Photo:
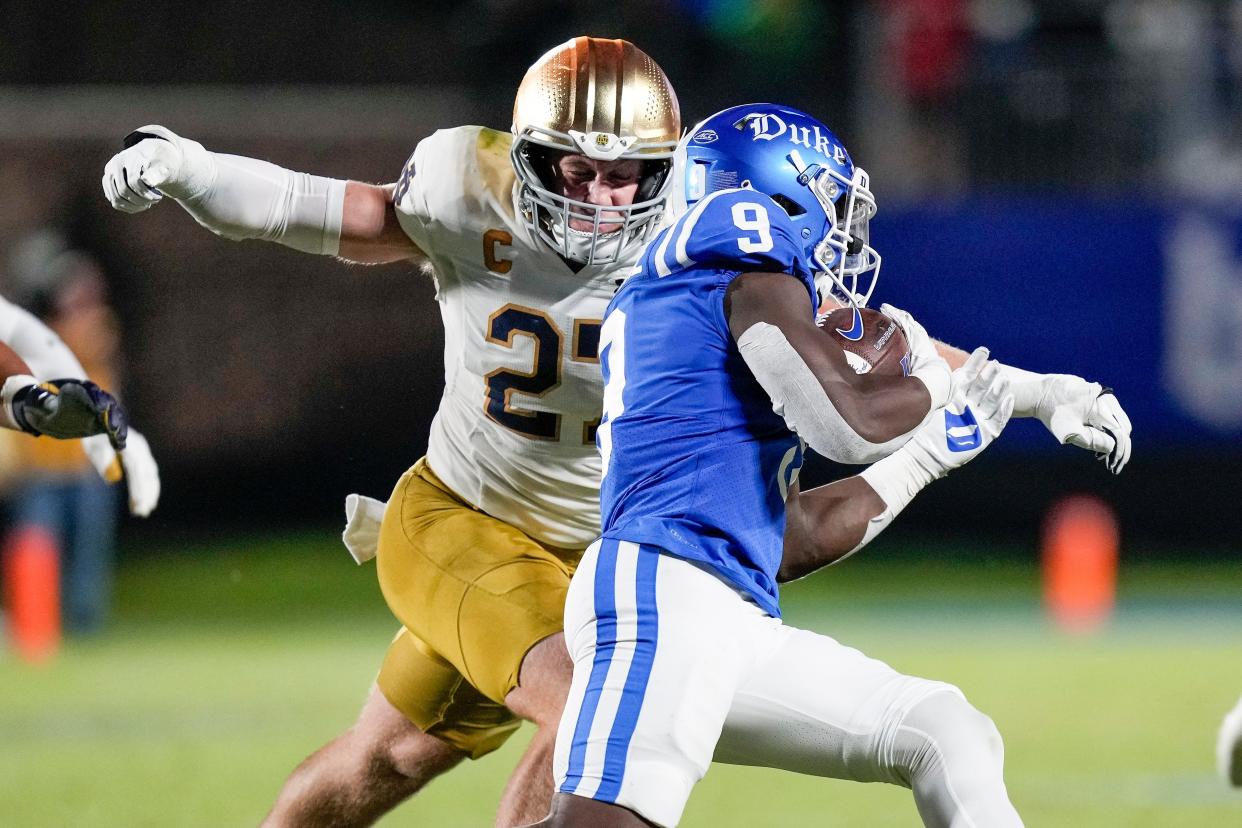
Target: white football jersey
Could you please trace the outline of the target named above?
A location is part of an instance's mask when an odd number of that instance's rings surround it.
[[[600,461],[595,445],[603,388],[597,353],[600,325],[618,280],[631,268],[638,253],[620,262],[573,271],[548,247],[532,237],[516,213],[516,177],[509,158],[511,135],[473,125],[437,132],[419,143],[397,186],[395,201],[400,225],[433,265],[445,335],[445,388],[429,437],[428,460],[435,473],[465,501],[549,545],[572,548],[584,547],[598,536]]]

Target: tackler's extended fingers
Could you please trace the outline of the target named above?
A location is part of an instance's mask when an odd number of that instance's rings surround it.
[[[972,378],[978,375],[982,370],[990,355],[989,351],[985,346],[980,346],[972,351],[967,360],[960,370],[964,372]]]
[[[125,182],[130,191],[146,204],[154,204],[163,198],[162,194],[147,183],[144,179],[145,173],[140,171],[132,174],[130,170],[123,168]]]
[[[1107,431],[1090,426],[1079,425],[1077,429],[1067,435],[1064,442],[1087,450],[1101,456],[1107,466],[1109,463],[1108,457],[1114,452],[1117,442]]]
[[[143,200],[131,191],[125,184],[123,167],[118,163],[114,165],[111,161],[105,173],[104,184],[105,194],[114,208],[127,213],[141,212],[149,207],[150,203]]]
[[[1007,423],[1012,416],[1015,404],[1015,396],[1007,390],[1002,399],[1000,421],[1003,424]]]

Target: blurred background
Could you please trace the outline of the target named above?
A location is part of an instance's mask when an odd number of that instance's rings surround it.
[[[1038,422],[1016,422],[978,462],[924,493],[867,556],[789,588],[790,619],[852,641],[901,668],[959,682],[1009,739],[1011,791],[1033,825],[1242,825],[1242,801],[1211,776],[1213,729],[1242,689],[1242,70],[1242,0],[620,0],[606,4],[536,0],[462,0],[433,9],[419,3],[307,0],[291,8],[229,0],[206,4],[98,1],[73,6],[5,0],[0,7],[0,295],[50,313],[60,301],[47,273],[89,297],[87,316],[65,320],[121,395],[159,462],[165,493],[146,521],[121,516],[123,496],[106,502],[98,533],[118,531],[115,595],[96,621],[74,628],[61,655],[37,669],[0,654],[0,801],[25,825],[254,824],[291,767],[351,721],[393,628],[369,568],[354,568],[336,542],[344,495],[356,491],[381,498],[423,450],[442,384],[442,329],[430,282],[406,266],[359,268],[256,242],[232,243],[208,234],[172,204],[135,217],[111,211],[99,191],[103,165],[131,129],[158,122],[213,149],[264,158],[296,170],[376,182],[393,181],[418,140],[438,128],[472,122],[506,129],[523,70],[547,49],[577,34],[628,38],[657,59],[677,88],[686,124],[744,100],[775,100],[805,109],[831,125],[870,176],[880,208],[871,236],[885,258],[877,298],[908,309],[937,337],[1034,371],[1075,373],[1114,387],[1134,426],[1134,460],[1116,479],[1082,450],[1059,447]],[[1071,634],[1044,620],[1048,515],[1064,497],[1086,493],[1119,537],[1120,575],[1092,635]],[[913,825],[908,795],[778,777],[791,807],[772,823]],[[507,761],[492,758],[435,787],[390,823],[487,824]],[[741,824],[758,771],[712,771],[685,824]],[[9,528],[18,520],[34,461],[5,443]],[[103,784],[90,769],[120,751],[130,772]],[[843,473],[820,462],[807,471],[812,482]]]

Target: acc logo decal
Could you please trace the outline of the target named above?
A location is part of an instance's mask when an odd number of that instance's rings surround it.
[[[946,408],[944,412],[947,447],[952,452],[960,452],[969,451],[979,447],[982,442],[982,436],[974,415],[969,406],[966,406],[961,414],[955,414]]]
[[[703,130],[696,134],[693,139],[695,142],[705,144],[715,142],[719,136],[714,130],[707,129],[709,130]]]

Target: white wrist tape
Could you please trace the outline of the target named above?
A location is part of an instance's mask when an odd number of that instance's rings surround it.
[[[745,362],[773,402],[773,410],[784,419],[787,425],[818,453],[834,461],[853,464],[869,463],[891,454],[909,437],[905,434],[883,443],[874,443],[859,435],[840,414],[814,374],[778,327],[760,321],[747,329],[737,340],[739,350]]]
[[[0,388],[0,426],[13,430],[23,430],[14,417],[12,406],[13,399],[17,392],[32,385],[40,384],[38,379],[28,375],[13,375],[8,377]]]
[[[915,449],[907,442],[907,446],[870,466],[859,475],[884,501],[885,509],[878,515],[870,520],[861,541],[849,554],[856,552],[880,534],[911,501],[917,493],[940,476],[927,468],[919,459]]]
[[[203,193],[178,201],[201,225],[223,237],[235,240],[252,239],[274,242],[308,253],[334,255],[339,251],[342,227],[346,181],[291,171],[267,162],[235,155],[208,153],[214,162],[216,173],[210,185]]]

